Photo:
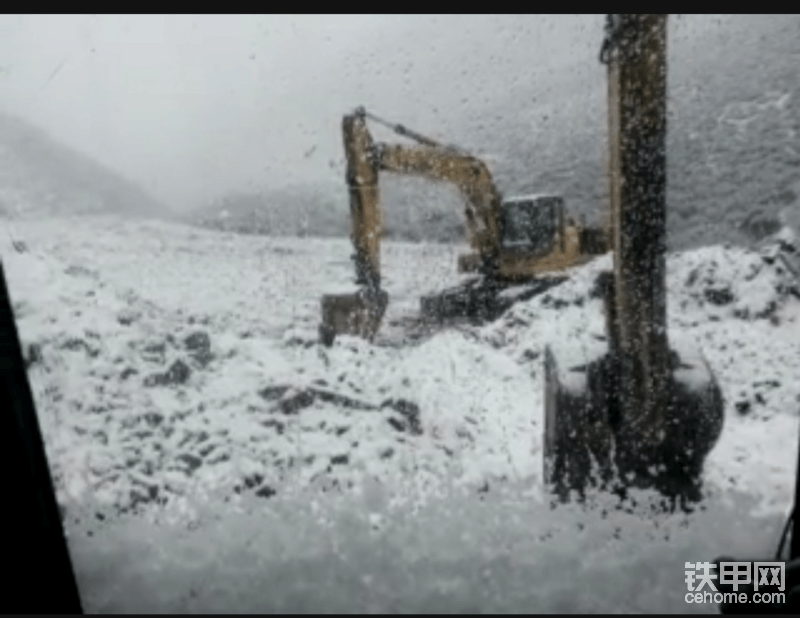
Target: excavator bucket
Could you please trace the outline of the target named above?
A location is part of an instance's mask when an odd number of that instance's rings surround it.
[[[322,316],[322,323],[320,327],[320,341],[326,346],[331,346],[336,336],[341,334],[354,335],[372,341],[382,322],[388,303],[388,293],[382,290],[375,292],[360,290],[359,292],[348,294],[331,294],[323,295],[321,302]]]

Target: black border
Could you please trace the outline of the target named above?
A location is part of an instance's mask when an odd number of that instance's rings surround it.
[[[80,597],[59,510],[17,329],[3,266],[0,261],[0,398],[1,419],[0,430],[0,464],[4,473],[1,531],[5,537],[4,550],[5,567],[1,585],[0,606],[5,613],[83,614]]]

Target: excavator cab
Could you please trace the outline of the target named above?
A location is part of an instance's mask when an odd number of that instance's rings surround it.
[[[502,246],[504,250],[523,251],[533,254],[547,254],[553,249],[559,232],[559,222],[563,221],[564,201],[560,196],[526,196],[503,201],[501,221]]]
[[[562,196],[541,194],[520,196],[504,199],[502,205],[499,219],[501,260],[535,259],[551,254],[565,237],[564,222],[564,200]],[[458,256],[458,269],[460,273],[471,273],[480,271],[483,261],[482,257],[477,251]]]
[[[504,251],[516,252],[534,256],[543,256],[551,254],[558,248],[563,251],[565,242],[571,229],[578,230],[578,251],[581,256],[592,256],[605,254],[610,249],[606,230],[599,227],[589,227],[583,221],[579,227],[574,220],[567,215],[563,196],[543,194],[510,198],[503,201],[501,222],[502,246]]]

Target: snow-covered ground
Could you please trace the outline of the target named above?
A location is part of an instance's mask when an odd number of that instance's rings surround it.
[[[385,326],[375,345],[343,336],[328,350],[315,344],[320,294],[352,280],[347,240],[281,239],[221,234],[156,222],[124,222],[111,217],[14,223],[12,234],[27,243],[28,252],[14,252],[5,238],[2,253],[60,501],[68,513],[68,528],[97,533],[114,521],[141,541],[141,526],[179,526],[203,521],[204,504],[216,504],[224,511],[269,512],[278,503],[305,505],[290,520],[298,526],[319,526],[318,509],[332,517],[336,504],[359,500],[420,517],[445,495],[506,505],[489,518],[530,519],[538,539],[549,526],[571,520],[595,530],[602,517],[555,515],[541,491],[543,411],[543,350],[548,341],[584,338],[603,329],[602,306],[588,295],[595,272],[610,265],[610,255],[577,269],[569,281],[543,295],[517,304],[494,324],[445,329],[414,345],[403,345],[402,319],[413,314],[421,294],[454,284],[457,247],[384,243],[384,281],[391,298]],[[747,496],[750,515],[784,516],[793,495],[800,402],[800,302],[787,269],[777,239],[761,251],[715,247],[669,256],[668,269],[670,338],[686,338],[705,355],[721,383],[727,418],[722,436],[707,461],[704,478],[709,504],[722,504],[740,493]],[[630,529],[634,512],[598,536],[583,535],[573,550],[584,553]],[[616,605],[609,595],[602,607],[659,608],[658,595]],[[374,505],[365,509],[370,530],[388,526]],[[649,540],[660,538],[651,526],[689,520],[647,517]],[[627,564],[634,574],[657,548],[655,544]],[[70,541],[77,557],[92,542],[74,532]],[[464,506],[457,516],[441,517],[451,525],[484,507]],[[677,567],[675,596],[683,610],[683,572]],[[561,604],[562,585],[544,605],[557,612]]]

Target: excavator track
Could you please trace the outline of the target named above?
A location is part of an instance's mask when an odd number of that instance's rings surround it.
[[[514,304],[534,297],[563,282],[567,277],[548,277],[522,283],[514,281],[476,278],[461,285],[446,289],[438,293],[422,297],[420,304],[421,313],[428,321],[439,322],[461,318],[479,324],[496,320]]]
[[[507,283],[495,282],[487,287],[477,280],[447,289],[440,293],[424,296],[421,301],[419,311],[403,314],[396,314],[386,320],[385,325],[372,341],[376,346],[393,347],[402,347],[420,345],[442,331],[469,329],[498,319],[515,303],[526,300],[543,293],[565,279],[548,278],[524,283]]]

